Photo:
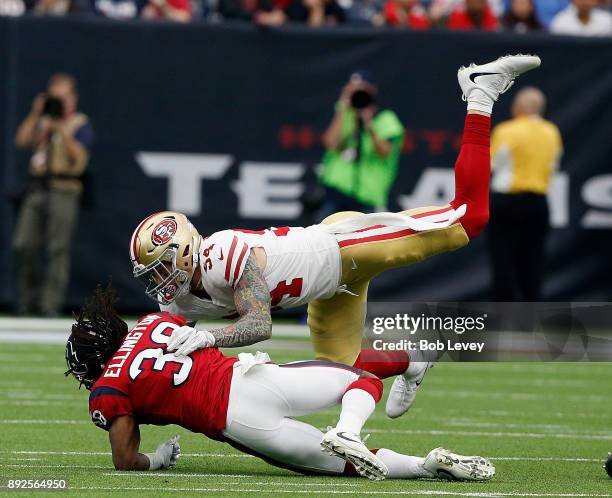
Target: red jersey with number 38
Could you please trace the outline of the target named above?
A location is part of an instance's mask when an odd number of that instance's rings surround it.
[[[338,289],[341,270],[340,253],[337,239],[318,225],[306,227],[282,227],[256,231],[235,229],[217,232],[204,239],[200,247],[200,265],[203,287],[210,299],[199,297],[189,293],[179,297],[168,306],[161,305],[162,310],[181,315],[191,320],[231,317],[236,312],[233,298],[234,290],[243,273],[250,249],[260,247],[265,249],[267,260],[263,275],[269,289],[273,308],[290,308],[306,304],[315,299],[326,299],[332,297]]]
[[[167,343],[173,331],[186,323],[182,317],[165,313],[149,314],[140,319],[134,328],[126,336],[122,345],[106,365],[102,375],[92,388],[89,400],[90,415],[94,424],[108,431],[114,418],[124,415],[132,415],[137,423],[158,425],[177,424],[191,431],[202,433],[213,439],[222,439],[222,432],[225,427],[228,402],[233,366],[237,359],[225,357],[217,348],[208,348],[196,351],[188,356],[176,356],[166,351]]]

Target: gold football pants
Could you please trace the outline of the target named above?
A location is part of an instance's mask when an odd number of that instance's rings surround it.
[[[337,237],[339,241],[342,265],[342,273],[341,284],[346,284],[348,290],[357,296],[346,293],[338,294],[329,299],[312,301],[308,307],[308,323],[315,352],[317,359],[353,365],[360,351],[366,312],[368,287],[371,280],[380,273],[387,270],[420,262],[429,257],[441,253],[458,249],[466,245],[469,240],[467,235],[460,223],[456,223],[447,228],[418,232],[408,229],[384,227],[373,227]],[[439,220],[450,207],[428,207],[412,209],[401,213],[415,217],[433,220]],[[323,220],[322,224],[328,224],[360,215],[358,212],[338,212]]]

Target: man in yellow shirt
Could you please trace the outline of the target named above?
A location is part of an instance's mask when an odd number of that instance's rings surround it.
[[[491,138],[492,176],[491,188],[492,194],[489,230],[493,273],[493,286],[494,298],[498,301],[539,301],[544,265],[544,245],[549,223],[548,205],[546,197],[552,176],[558,166],[563,149],[561,135],[556,125],[542,118],[545,107],[545,95],[536,87],[526,87],[517,93],[511,109],[513,119],[502,123],[493,130]]]

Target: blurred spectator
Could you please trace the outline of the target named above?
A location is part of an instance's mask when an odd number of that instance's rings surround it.
[[[502,20],[502,23],[505,29],[517,32],[518,33],[525,33],[529,31],[539,31],[544,28],[537,18],[532,0],[512,0],[509,10]]]
[[[573,0],[569,6],[554,17],[550,26],[550,32],[557,34],[563,34],[589,36],[612,36],[612,13],[597,8],[598,4],[598,0]]]
[[[32,11],[35,15],[62,16],[70,14],[75,14],[80,12],[79,3],[74,0],[38,0],[35,5]]]
[[[453,30],[474,30],[493,31],[499,29],[499,23],[497,18],[488,4],[486,0],[465,0],[464,4],[459,6],[453,10],[447,22],[448,29]]]
[[[517,93],[511,108],[513,119],[500,124],[493,130],[491,138],[492,175],[491,189],[492,193],[489,238],[493,271],[493,288],[495,301],[539,301],[542,279],[545,264],[544,255],[545,240],[549,224],[549,213],[546,195],[553,175],[558,166],[562,152],[562,141],[560,132],[556,125],[542,118],[545,106],[545,97],[541,91],[533,87],[526,87]]]
[[[339,3],[345,10],[347,18],[347,22],[353,24],[358,24],[368,26],[379,26],[383,25],[385,21],[383,11],[384,0],[344,0]]]
[[[0,0],[0,17],[15,17],[23,15],[26,11],[26,6],[23,0]]]
[[[321,219],[334,212],[347,210],[368,211],[383,209],[387,206],[389,192],[396,178],[401,146],[404,134],[404,128],[395,113],[390,110],[383,110],[379,112],[376,101],[378,91],[371,78],[366,72],[355,72],[343,89],[332,121],[323,136],[323,141],[326,151],[323,160],[321,183],[325,186],[326,194],[323,207],[319,215]]]
[[[344,11],[335,0],[293,0],[286,9],[286,13],[287,19],[291,22],[306,23],[312,27],[317,27],[325,25],[334,25],[346,22],[346,15]]]
[[[93,139],[93,130],[86,115],[77,112],[78,95],[74,78],[66,74],[55,74],[50,78],[46,94],[39,95],[34,99],[31,111],[18,128],[15,140],[17,147],[30,149],[33,153],[29,165],[30,183],[21,205],[13,241],[16,258],[16,267],[18,282],[18,312],[22,314],[36,312],[41,312],[47,316],[55,316],[62,307],[69,276],[69,257],[72,234],[77,218],[81,193],[83,188],[81,179],[89,159],[89,148]],[[40,271],[45,249],[46,251],[46,272]]]
[[[270,12],[274,10],[272,2],[265,0],[220,0],[218,6],[218,10],[224,19],[229,19],[251,21],[255,20],[255,17],[261,12]]]
[[[384,10],[385,18],[388,24],[394,26],[406,26],[413,29],[420,30],[428,29],[431,25],[426,12],[423,8],[419,0],[388,0],[385,5]]]
[[[270,10],[263,9],[259,9],[254,13],[253,18],[254,21],[257,25],[271,27],[279,26],[283,24],[287,21],[287,17],[284,10],[276,5],[275,7]]]
[[[554,16],[567,7],[569,3],[569,0],[534,0],[535,4],[535,10],[539,19],[545,27],[548,27]]]
[[[464,4],[464,0],[433,0],[425,3],[428,4],[428,14],[430,21],[434,24],[442,24],[442,21],[449,17],[454,10]],[[506,7],[503,0],[489,0],[488,4],[497,18],[501,17],[505,11]]]
[[[189,0],[149,0],[142,10],[142,17],[146,19],[164,19],[179,22],[189,22],[192,18],[191,4]]]
[[[99,15],[116,20],[121,20],[132,19],[138,17],[142,8],[142,5],[139,0],[92,0],[93,12]]]

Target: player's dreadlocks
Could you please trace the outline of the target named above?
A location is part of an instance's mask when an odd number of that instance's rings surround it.
[[[79,387],[83,385],[89,390],[102,373],[105,364],[117,350],[128,331],[128,326],[118,315],[113,306],[117,299],[116,292],[109,283],[106,288],[97,286],[94,296],[83,305],[76,319],[76,323],[72,325],[72,331],[66,346],[66,359],[68,370],[65,375],[72,374],[80,382]]]

